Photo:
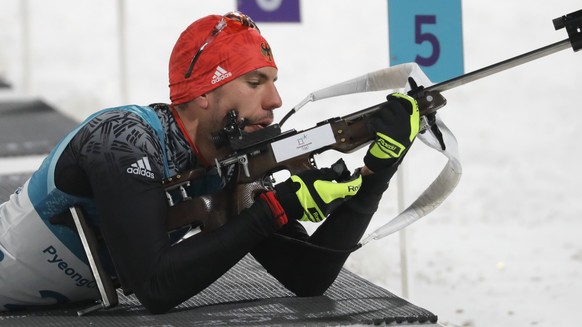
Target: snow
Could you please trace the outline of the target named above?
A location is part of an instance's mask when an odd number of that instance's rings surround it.
[[[35,156],[12,157],[0,158],[0,174],[5,175],[27,173],[33,171],[39,167],[41,163],[45,156],[43,155],[33,155]]]
[[[406,229],[404,241],[396,234],[369,244],[354,254],[346,264],[349,269],[439,315],[440,322],[452,326],[574,326],[582,324],[576,312],[582,305],[582,202],[580,198],[582,151],[577,137],[582,59],[580,54],[565,50],[550,56],[445,92],[449,104],[439,114],[458,138],[463,172],[461,182],[449,199],[433,213]],[[39,0],[0,0],[0,75],[15,85],[14,93],[40,96],[73,117],[80,119],[101,108],[131,102],[144,104],[167,101],[167,59],[178,34],[194,19],[210,13],[223,13],[235,8],[233,1],[196,2],[186,1],[126,1],[127,23],[126,32],[128,93],[120,92],[116,11],[117,1],[83,2],[64,0],[47,2]],[[285,105],[277,113],[278,119],[310,92],[385,67],[388,61],[386,1],[301,1],[303,24],[260,24],[262,32],[270,42],[280,69],[278,86]],[[564,30],[554,31],[551,19],[581,9],[579,0],[539,1],[516,0],[491,3],[467,1],[463,4],[465,71],[469,72],[567,38]],[[404,202],[408,204],[426,188],[445,163],[445,158],[417,142],[410,152],[403,168]],[[286,123],[286,128],[304,129],[323,119],[348,113],[382,101],[384,94],[372,93],[329,100],[309,105]],[[370,232],[397,214],[397,183],[393,183],[372,223]],[[26,2],[30,10],[30,66],[23,65],[24,37],[19,9]],[[401,242],[407,244],[408,291],[401,286]],[[362,153],[358,152],[347,162],[355,168]],[[22,72],[31,71],[29,80]]]

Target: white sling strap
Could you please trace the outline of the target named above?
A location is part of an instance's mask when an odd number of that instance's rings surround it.
[[[437,177],[413,203],[401,213],[363,239],[360,244],[364,245],[370,241],[379,239],[398,231],[423,217],[438,207],[452,192],[460,180],[462,168],[459,158],[457,141],[453,134],[437,115],[436,123],[442,134],[446,150],[442,149],[436,136],[431,132],[430,128],[426,128],[426,132],[417,136],[427,146],[440,152],[447,157],[448,161]],[[367,74],[311,93],[297,105],[282,119],[281,124],[292,114],[298,111],[308,103],[327,98],[357,93],[387,90],[391,90],[395,92],[403,92],[411,87],[408,83],[408,78],[412,76],[418,85],[429,86],[433,84],[416,63],[408,63],[391,67]]]
[[[437,113],[437,119],[436,123],[441,131],[446,149],[443,151],[438,140],[429,129],[423,134],[419,134],[418,138],[426,145],[440,152],[449,159],[437,177],[413,203],[401,213],[363,239],[360,243],[362,246],[372,240],[377,240],[400,230],[428,214],[438,207],[453,191],[461,178],[462,168],[459,158],[457,141],[453,134],[444,123],[440,119]]]

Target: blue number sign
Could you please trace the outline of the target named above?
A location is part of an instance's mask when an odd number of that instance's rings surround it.
[[[436,83],[464,74],[462,28],[461,0],[388,0],[389,32],[390,62],[391,66],[403,63],[414,62],[418,63],[430,79]]]

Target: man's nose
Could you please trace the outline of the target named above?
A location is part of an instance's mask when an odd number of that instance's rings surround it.
[[[267,95],[264,100],[263,105],[263,109],[268,110],[273,110],[278,108],[282,106],[282,100],[276,87],[273,83],[268,91]]]

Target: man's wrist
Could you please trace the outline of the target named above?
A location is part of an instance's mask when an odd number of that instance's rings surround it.
[[[360,172],[362,176],[366,176],[374,174],[375,173],[366,166],[363,166],[360,171]]]

